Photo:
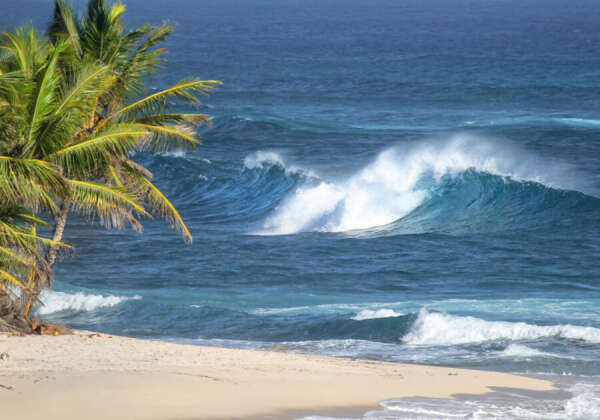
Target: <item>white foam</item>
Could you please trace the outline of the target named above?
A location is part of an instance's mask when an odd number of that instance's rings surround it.
[[[301,185],[265,220],[263,231],[258,234],[289,234],[304,231],[320,231],[337,232],[371,228],[388,224],[402,218],[422,203],[428,196],[430,188],[447,175],[452,176],[471,169],[521,181],[534,181],[553,187],[572,188],[577,182],[566,166],[553,162],[549,165],[499,142],[460,133],[445,141],[422,142],[414,146],[392,148],[384,151],[371,163],[346,179],[338,180],[322,180],[319,184]],[[289,169],[280,155],[274,152],[258,152],[244,159],[247,168],[262,168],[265,164],[276,165]]]
[[[288,307],[258,308],[250,311],[253,315],[265,316],[289,313],[296,313],[309,312],[313,313],[317,311],[321,313],[336,313],[359,310],[363,307],[363,305],[353,304],[323,304],[319,305],[304,306]]]
[[[287,307],[259,308],[250,311],[253,315],[265,316],[289,313],[302,313],[304,312],[328,314],[346,314],[349,312],[354,312],[358,316],[360,312],[366,314],[378,312],[380,310],[391,310],[386,308],[390,306],[390,302],[372,302],[357,304],[345,303],[325,304],[305,306]],[[398,317],[399,316],[404,314],[396,312]],[[400,303],[395,303],[393,304],[397,305]]]
[[[72,293],[74,294],[54,291],[44,291],[39,298],[45,304],[37,309],[37,314],[44,315],[64,311],[91,311],[103,307],[111,307],[117,305],[122,302],[128,300],[137,300],[142,298],[138,295],[131,297],[123,297],[111,295],[106,296],[90,294],[86,294],[82,292]]]
[[[186,157],[186,151],[182,150],[173,150],[175,151],[170,151],[160,152],[160,155],[170,157],[181,158]]]
[[[568,390],[573,393],[573,397],[566,402],[565,407],[566,418],[571,419],[585,420],[592,419],[600,419],[600,386],[596,385],[586,384],[580,383]]]
[[[244,162],[244,166],[248,169],[263,169],[269,166],[279,166],[285,168],[286,166],[285,161],[279,153],[272,151],[258,151],[245,157]]]
[[[350,319],[361,321],[362,320],[395,317],[404,315],[391,309],[380,309],[378,310],[363,310],[358,313]]]
[[[557,337],[585,341],[595,343],[600,343],[600,328],[567,325],[538,326],[520,322],[516,323],[499,321],[489,321],[469,316],[457,316],[436,312],[432,312],[422,309],[408,334],[402,338],[405,343],[416,345],[437,345],[444,346],[488,341],[493,340],[531,340],[546,337]]]
[[[408,398],[387,400],[380,403],[383,409],[366,413],[362,418],[372,420],[436,420],[461,418],[474,419],[530,420],[534,419],[553,420],[593,420],[600,419],[600,388],[598,384],[584,383],[578,383],[568,389],[573,395],[569,400],[532,398],[525,395],[503,393],[500,398],[467,400],[460,400],[429,398]]]
[[[502,351],[501,356],[511,358],[520,358],[543,357],[560,357],[553,354],[540,351],[524,345],[511,343],[507,348]]]

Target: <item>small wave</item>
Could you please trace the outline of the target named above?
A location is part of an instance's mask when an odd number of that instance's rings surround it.
[[[41,301],[45,304],[36,311],[39,315],[45,315],[63,311],[91,311],[103,307],[111,307],[128,300],[138,300],[142,297],[138,295],[131,297],[125,297],[110,295],[106,296],[90,294],[86,294],[82,292],[72,293],[74,294],[54,291],[44,291],[40,297]]]
[[[600,128],[600,120],[593,119],[573,118],[557,118],[557,120],[567,125],[580,127],[593,128]]]
[[[263,169],[268,166],[279,166],[285,168],[286,166],[283,158],[277,152],[271,151],[258,151],[245,157],[244,162],[244,166],[248,169]]]
[[[350,319],[359,321],[363,320],[372,319],[386,318],[402,316],[405,315],[390,309],[380,309],[378,310],[363,310],[358,313]]]
[[[254,121],[254,119],[250,117],[238,114],[237,114],[232,117],[232,120],[243,121]]]
[[[573,397],[566,402],[565,407],[565,412],[568,419],[596,419],[600,418],[600,386],[591,384],[579,383],[568,390],[573,393]]]
[[[445,346],[489,341],[494,340],[530,340],[548,337],[555,337],[574,340],[580,340],[592,343],[600,343],[600,329],[591,327],[568,325],[539,326],[520,322],[489,321],[469,316],[458,316],[435,312],[430,312],[422,308],[417,319],[409,331],[403,338],[404,343],[415,345],[426,345]]]
[[[595,119],[572,117],[535,116],[535,115],[529,116],[517,116],[476,121],[465,121],[464,124],[472,127],[473,125],[482,127],[493,126],[516,126],[529,125],[544,126],[551,125],[566,126],[584,128],[600,128],[600,120]]]
[[[555,420],[588,420],[600,418],[600,388],[598,384],[578,383],[567,388],[572,395],[570,399],[555,398],[535,398],[517,393],[499,393],[497,397],[491,398],[473,398],[456,400],[431,398],[404,398],[388,400],[381,403],[383,410],[369,412],[363,417],[373,420],[433,419],[478,418],[528,420],[534,419]]]
[[[267,169],[275,166],[280,168],[284,171],[286,175],[294,175],[299,174],[315,178],[317,177],[315,173],[309,170],[305,170],[292,165],[288,164],[282,155],[275,151],[257,151],[245,157],[244,162],[245,168],[250,170],[259,169]]]
[[[524,345],[511,343],[507,348],[502,351],[501,356],[503,357],[520,359],[520,358],[543,357],[562,357],[557,355],[550,353],[543,352],[529,347]]]
[[[380,403],[387,413],[398,416],[402,415],[402,418],[439,419],[470,418],[472,409],[464,404],[464,402],[451,400],[443,401],[432,399],[418,398],[412,399],[401,399],[384,401]]]
[[[186,157],[186,151],[182,150],[173,150],[175,151],[170,151],[162,152],[158,153],[162,156],[178,158],[182,158]]]

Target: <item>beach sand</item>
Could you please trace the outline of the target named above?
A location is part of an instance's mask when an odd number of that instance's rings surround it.
[[[457,394],[479,394],[490,392],[492,387],[507,387],[541,391],[554,390],[552,382],[502,373],[390,363],[274,352],[205,347],[136,339],[77,331],[72,335],[54,336],[18,336],[0,335],[0,352],[8,353],[8,360],[0,360],[0,419],[8,419],[202,419],[289,419],[311,414],[360,415],[385,399],[416,396],[445,398]]]

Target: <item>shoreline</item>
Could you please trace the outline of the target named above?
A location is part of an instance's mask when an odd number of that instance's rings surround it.
[[[52,418],[71,419],[271,419],[284,420],[318,414],[362,416],[366,411],[378,409],[380,402],[388,399],[410,397],[448,398],[467,394],[478,395],[493,393],[496,388],[514,388],[531,391],[554,391],[558,389],[551,381],[504,373],[277,352],[200,346],[130,338],[77,330],[71,335],[55,336],[12,336],[0,333],[0,352],[9,353],[9,360],[0,361],[0,406],[7,417],[27,420]]]

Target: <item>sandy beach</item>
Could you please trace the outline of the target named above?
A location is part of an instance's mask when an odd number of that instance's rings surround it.
[[[195,346],[112,336],[77,330],[74,335],[54,336],[18,336],[0,335],[0,352],[8,353],[8,359],[0,361],[0,403],[2,418],[41,419],[246,419],[251,417],[265,419],[287,419],[316,413],[359,414],[377,407],[378,402],[386,399],[413,396],[451,398],[453,394],[480,394],[492,391],[492,387],[509,387],[540,391],[553,390],[553,384],[547,381],[500,373],[293,354],[269,351],[257,351]]]

